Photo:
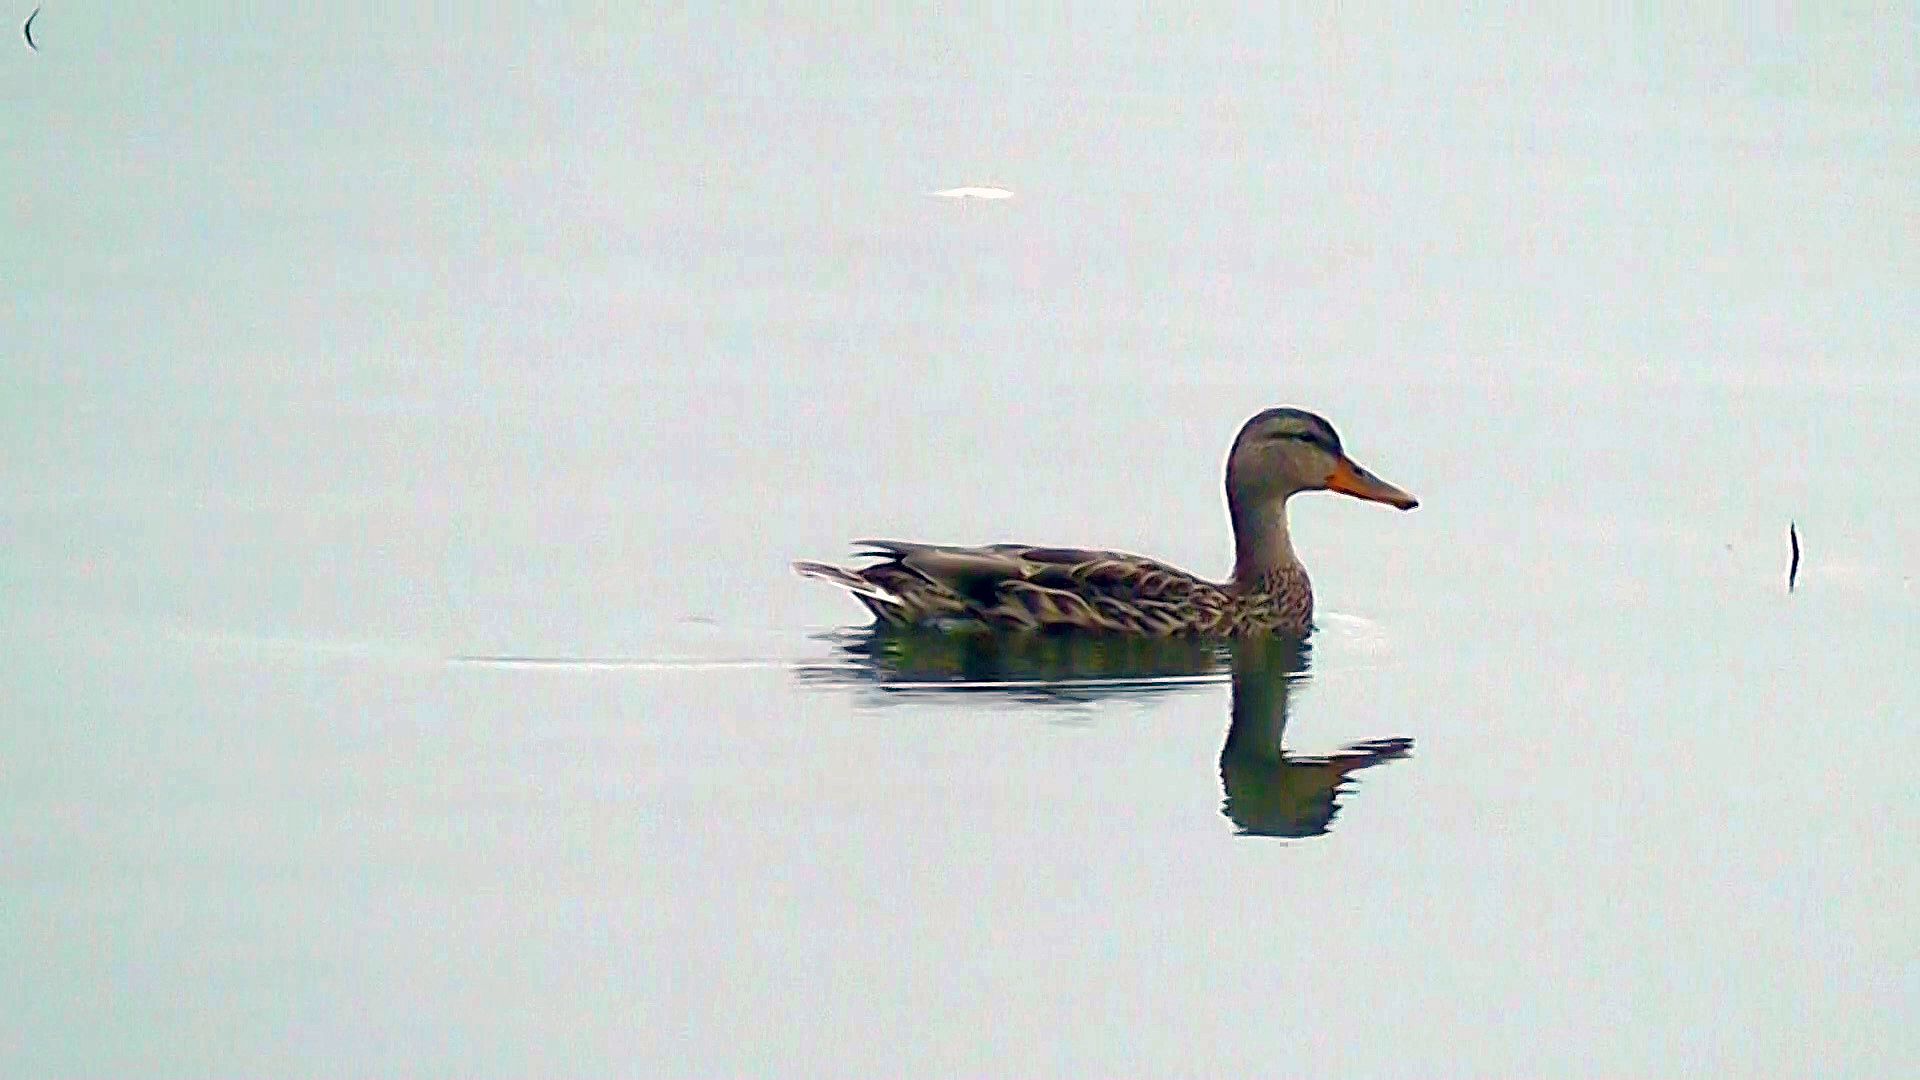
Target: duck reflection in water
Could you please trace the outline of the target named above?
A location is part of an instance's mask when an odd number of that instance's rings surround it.
[[[838,662],[801,668],[800,677],[815,682],[865,685],[890,694],[986,693],[1024,702],[1073,702],[1168,692],[1196,682],[1232,681],[1231,717],[1219,761],[1224,813],[1243,835],[1303,838],[1327,833],[1353,772],[1410,755],[1412,739],[1386,738],[1357,743],[1324,757],[1290,754],[1284,746],[1290,688],[1308,678],[1310,645],[1280,637],[1252,637],[1230,642],[1075,634],[963,633],[881,627],[837,635]]]
[[[1324,834],[1338,810],[1337,799],[1353,772],[1410,755],[1413,740],[1399,736],[1357,743],[1328,756],[1290,755],[1283,746],[1290,686],[1307,678],[1308,648],[1304,642],[1272,638],[1238,640],[1232,658],[1232,716],[1220,759],[1225,814],[1244,834],[1299,838]]]

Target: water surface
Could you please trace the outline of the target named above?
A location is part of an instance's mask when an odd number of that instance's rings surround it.
[[[135,14],[48,10],[0,80],[26,123],[3,127],[0,350],[0,882],[0,1070],[16,1075],[303,1074],[984,1075],[1903,1075],[1917,1070],[1913,722],[1920,713],[1920,495],[1911,213],[1920,94],[1910,26],[1824,15],[1781,26],[1501,22],[879,19],[852,25],[637,14],[609,24],[534,12],[448,26],[406,6],[271,22],[163,6]],[[936,651],[905,667],[857,651],[859,606],[785,568],[869,535],[1117,546],[1221,576],[1231,560],[1218,470],[1236,426],[1275,403],[1324,413],[1359,461],[1422,498],[1412,515],[1322,494],[1295,500],[1292,526],[1322,609],[1309,649],[1255,663],[1215,652],[1097,686]],[[954,206],[923,191],[1004,183],[1016,199]],[[1796,591],[1786,591],[1788,521],[1806,549]]]

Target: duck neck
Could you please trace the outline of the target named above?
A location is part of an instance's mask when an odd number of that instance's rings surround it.
[[[1284,499],[1254,501],[1229,498],[1236,547],[1236,557],[1232,583],[1243,588],[1256,588],[1263,582],[1272,580],[1277,573],[1297,571],[1300,566],[1291,544]]]

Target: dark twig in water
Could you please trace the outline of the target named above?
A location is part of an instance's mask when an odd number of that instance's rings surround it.
[[[1795,523],[1790,521],[1789,534],[1791,553],[1791,558],[1788,583],[1790,593],[1794,590],[1801,557],[1801,551]]]
[[[38,51],[31,32],[31,25],[41,9],[37,6],[27,18],[23,24],[23,34],[27,44],[32,51]]]

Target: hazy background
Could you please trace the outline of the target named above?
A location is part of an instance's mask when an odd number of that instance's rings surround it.
[[[1032,12],[702,15],[541,5],[502,14],[371,3],[261,16],[249,5],[52,5],[0,67],[0,892],[0,1067],[10,1074],[1180,1074],[1289,1070],[1364,1075],[1898,1075],[1918,1068],[1913,761],[1920,627],[1919,333],[1920,27],[1905,9],[1643,16]],[[1320,495],[1294,508],[1324,616],[1290,736],[1314,752],[1389,734],[1416,740],[1412,759],[1366,773],[1330,835],[1293,844],[1237,836],[1219,812],[1224,685],[1057,705],[812,685],[794,676],[859,609],[785,569],[868,535],[1115,545],[1224,575],[1220,456],[1247,414],[1283,402],[1328,415],[1358,460],[1423,498],[1411,516]],[[621,660],[530,669],[449,662],[470,654]],[[925,191],[999,183],[1015,200],[959,205]],[[1807,542],[1799,592],[1784,594],[1788,520]]]

